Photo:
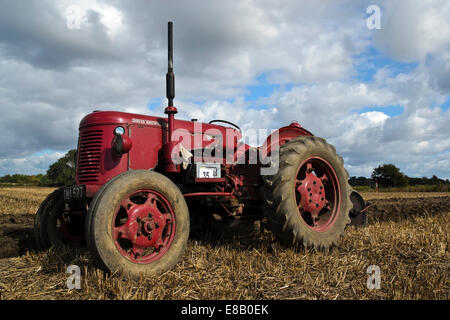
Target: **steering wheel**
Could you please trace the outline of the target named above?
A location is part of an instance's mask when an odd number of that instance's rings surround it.
[[[208,123],[210,124],[219,122],[220,123],[225,123],[230,125],[238,129],[238,131],[242,133],[241,129],[240,128],[240,127],[233,123],[225,120],[212,120]]]

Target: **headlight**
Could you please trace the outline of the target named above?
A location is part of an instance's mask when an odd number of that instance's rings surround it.
[[[119,126],[114,129],[114,134],[117,135],[123,135],[125,133],[125,129],[121,126]]]
[[[125,130],[123,127],[119,126],[114,129],[115,134],[112,140],[112,148],[114,152],[117,156],[122,156],[122,154],[127,153],[129,152],[132,147],[132,142],[130,138],[125,134]]]

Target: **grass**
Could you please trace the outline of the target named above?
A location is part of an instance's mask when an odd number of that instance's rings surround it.
[[[445,299],[449,298],[449,286],[448,271],[449,265],[448,238],[450,196],[438,194],[413,198],[396,195],[381,199],[375,194],[362,194],[367,198],[371,198],[375,206],[371,209],[370,222],[366,228],[348,227],[338,246],[326,252],[286,248],[277,243],[269,232],[265,232],[251,243],[222,243],[191,239],[183,259],[174,269],[159,276],[134,281],[124,280],[114,275],[106,275],[92,264],[89,252],[53,251],[35,252],[29,249],[24,255],[0,259],[0,299]],[[31,217],[40,202],[52,189],[19,189],[9,190],[0,189],[0,215]],[[82,273],[82,289],[69,291],[66,286],[66,267],[71,264],[80,266]],[[381,270],[381,290],[369,290],[366,285],[369,275],[366,271],[369,265],[378,265]]]
[[[5,188],[0,188],[0,214],[3,213],[13,214],[18,213],[35,214],[40,204],[45,198],[48,194],[52,192],[56,188],[38,187],[7,187]]]

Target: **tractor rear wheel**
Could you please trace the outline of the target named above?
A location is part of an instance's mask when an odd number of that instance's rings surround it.
[[[267,226],[283,243],[291,245],[301,245],[318,249],[327,248],[336,243],[344,231],[346,225],[350,223],[349,212],[352,207],[350,199],[351,188],[348,183],[348,174],[343,165],[343,159],[337,155],[334,147],[321,138],[308,136],[300,136],[290,140],[279,148],[279,168],[276,174],[263,177],[265,183],[262,189],[262,195],[265,201],[263,209],[267,222]]]
[[[141,170],[133,170],[122,174],[112,181],[96,198],[95,203],[89,211],[87,225],[88,236],[92,254],[107,272],[117,272],[129,278],[138,278],[142,276],[153,276],[169,270],[174,267],[183,256],[189,235],[189,212],[183,196],[177,186],[166,177],[153,171]]]
[[[50,194],[42,203],[35,216],[34,229],[34,234],[38,248],[45,250],[51,247],[62,248],[66,246],[73,247],[80,247],[84,246],[84,215],[80,214],[78,215],[64,216],[64,211],[65,207],[64,200],[64,188],[59,188]]]

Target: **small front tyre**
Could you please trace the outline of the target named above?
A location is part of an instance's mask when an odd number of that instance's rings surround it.
[[[172,269],[183,256],[189,235],[189,212],[183,196],[177,186],[166,177],[156,172],[143,170],[135,170],[123,173],[108,185],[98,197],[94,209],[89,211],[89,241],[92,253],[106,270],[110,272],[116,272],[128,278],[137,278],[141,276],[153,276]]]

